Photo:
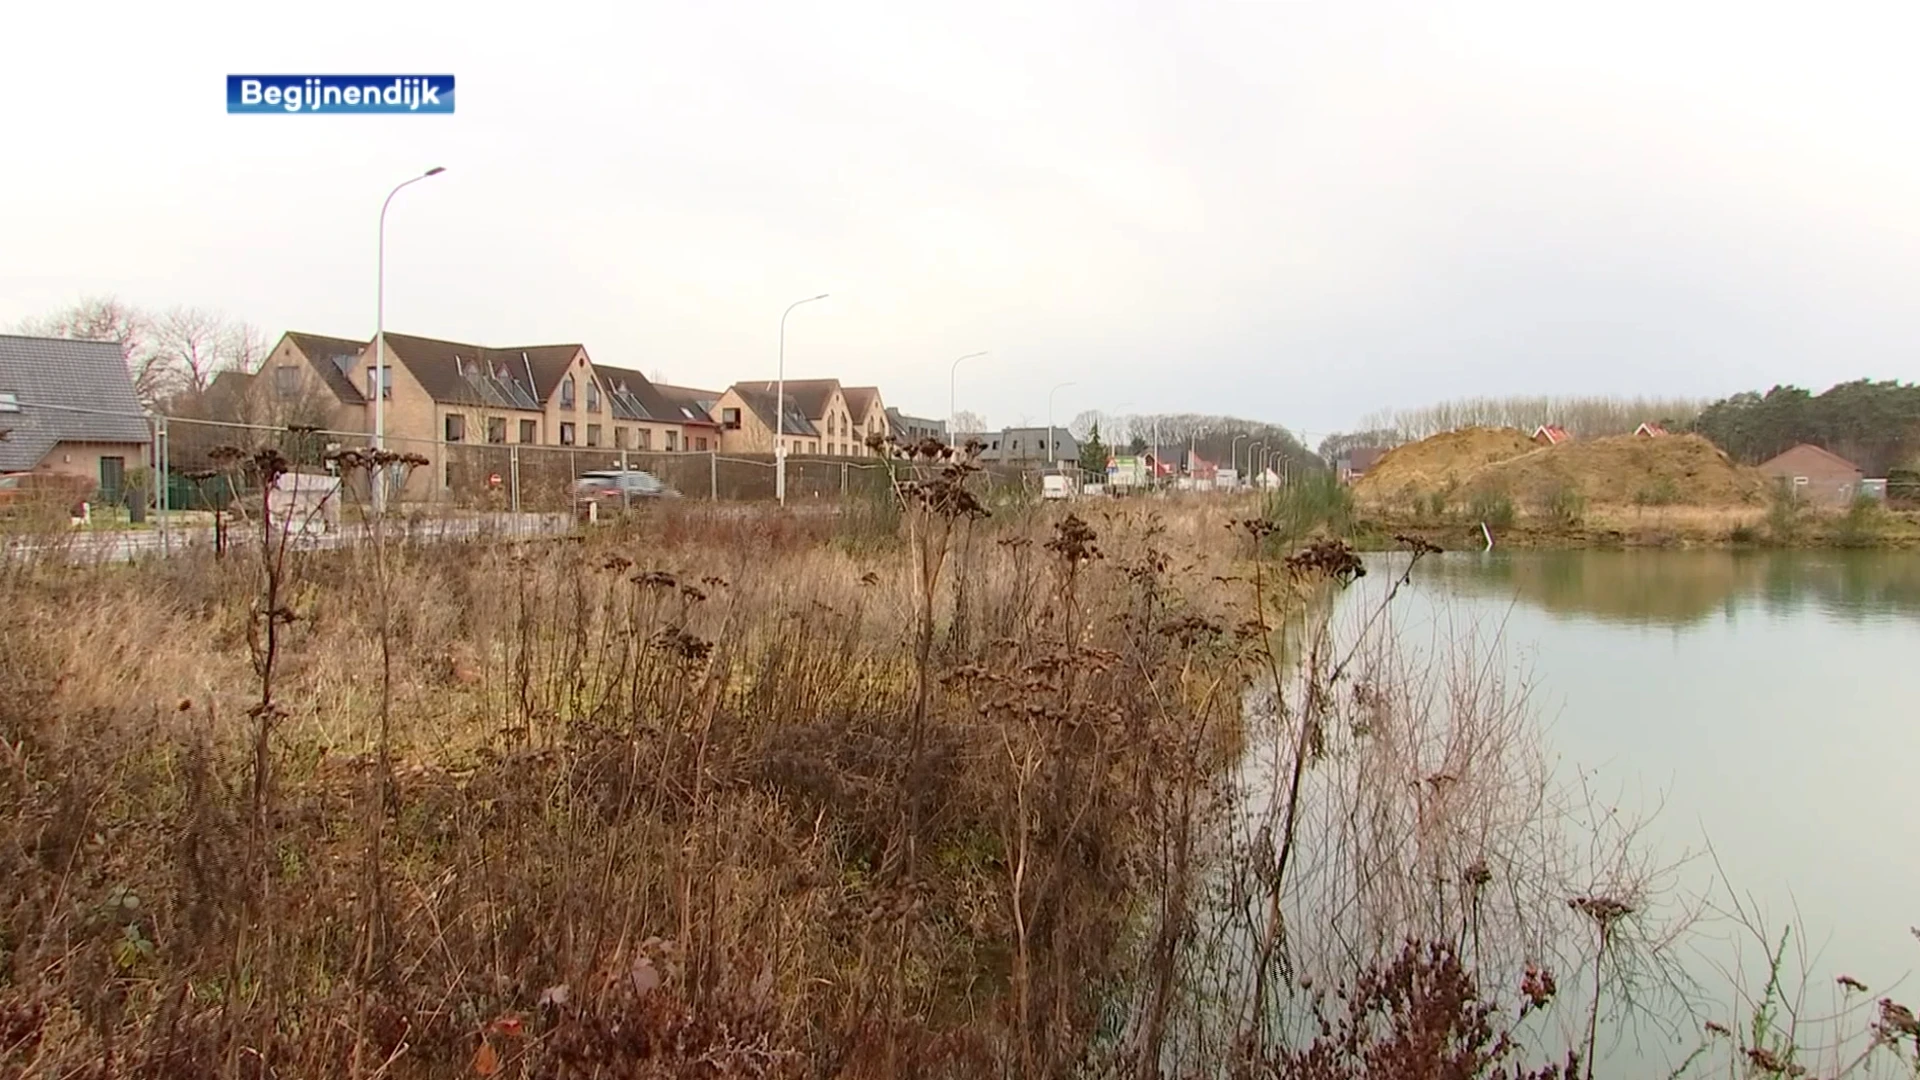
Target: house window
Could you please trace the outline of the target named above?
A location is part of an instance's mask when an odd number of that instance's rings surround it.
[[[507,420],[503,417],[488,417],[487,422],[487,442],[493,444],[502,444],[506,442],[507,432]]]
[[[642,428],[638,430],[638,449],[644,450],[652,450],[652,429]]]
[[[586,445],[589,447],[597,447],[600,445],[602,424],[588,424],[586,427]]]
[[[299,389],[298,370],[295,365],[279,365],[274,368],[274,386],[276,395],[282,398],[287,398],[295,396]]]
[[[617,449],[627,449],[629,433],[627,428],[616,426],[614,430],[614,444]]]
[[[675,452],[679,449],[678,444],[678,433],[670,430],[665,433],[665,449],[670,452]]]
[[[447,442],[459,442],[464,440],[465,428],[465,416],[457,413],[448,413],[444,419],[444,437]]]
[[[819,454],[819,443],[816,441],[809,441],[807,453],[815,455]]]
[[[708,440],[704,437],[700,437],[695,440],[696,445],[695,450],[703,452],[709,450]]]
[[[561,422],[559,430],[559,445],[570,446],[575,444],[575,435],[576,425],[571,422]]]
[[[538,442],[537,421],[529,419],[521,419],[519,423],[519,442],[524,443],[533,443]]]
[[[722,427],[728,430],[737,430],[741,428],[741,410],[737,408],[723,408],[722,413]]]
[[[576,407],[575,388],[575,381],[573,375],[568,375],[563,380],[560,387],[560,403],[563,408],[572,409]]]
[[[596,381],[590,380],[587,384],[587,412],[598,413],[601,408],[601,396],[599,387]]]
[[[384,400],[392,400],[393,372],[391,365],[387,365],[380,368],[380,384],[379,394]],[[367,372],[366,391],[366,396],[371,399],[375,394],[375,378],[374,369],[369,368]]]

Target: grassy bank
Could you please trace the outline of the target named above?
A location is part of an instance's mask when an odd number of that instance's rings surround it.
[[[1752,507],[1598,506],[1524,512],[1507,502],[1493,500],[1482,506],[1437,514],[1366,504],[1355,511],[1351,535],[1360,547],[1390,546],[1394,535],[1418,535],[1451,550],[1484,547],[1481,522],[1486,522],[1497,547],[1548,549],[1609,548],[1691,548],[1920,549],[1920,512],[1888,509],[1871,500],[1850,508],[1783,507],[1777,504]]]
[[[1272,1076],[1340,1080],[1379,1075],[1564,1076],[1611,980],[1657,960],[1659,907],[1627,834],[1571,834],[1522,704],[1470,651],[1413,667],[1381,635],[1395,585],[1336,620],[1333,599],[1367,572],[1345,544],[1310,539],[1340,519],[1342,494],[1328,489],[1292,508],[1193,499],[1065,507],[994,497],[935,447],[900,468],[894,502],[841,518],[677,506],[562,541],[296,549],[266,530],[232,555],[86,568],[50,558],[0,562],[0,1071],[57,1077]],[[1555,976],[1596,990],[1556,1028],[1522,1037],[1516,1019],[1554,1014]],[[1383,578],[1414,574],[1426,550],[1415,542]],[[1344,1018],[1326,995],[1354,989]]]
[[[1232,759],[1251,638],[1236,637],[1230,543],[1172,558],[1225,518],[1167,521],[1129,510],[1086,524],[1015,511],[989,520],[965,489],[924,468],[899,510],[856,523],[682,509],[570,541],[499,547],[374,545],[324,554],[256,545],[234,556],[93,569],[17,561],[0,570],[0,794],[4,807],[0,1068],[12,1074],[201,1076],[710,1075],[1047,1075],[1087,1052],[1099,1002],[1141,917],[1155,819]]]

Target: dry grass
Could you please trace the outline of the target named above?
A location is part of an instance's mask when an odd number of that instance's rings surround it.
[[[1364,501],[1396,500],[1412,493],[1445,491],[1467,482],[1485,466],[1537,450],[1527,433],[1513,428],[1471,427],[1443,432],[1387,452],[1355,485],[1355,496]]]
[[[1391,586],[1333,623],[1333,596],[1364,568],[1336,541],[1278,552],[1272,522],[1234,519],[1245,505],[1188,499],[1068,509],[1015,503],[984,519],[966,470],[937,452],[901,468],[897,512],[857,521],[684,506],[583,538],[523,545],[374,545],[341,551],[75,568],[53,559],[0,563],[0,875],[0,1071],[72,1077],[1193,1076],[1360,1077],[1370,1061],[1406,1075],[1520,1075],[1511,1005],[1548,1008],[1552,973],[1631,983],[1657,918],[1631,838],[1571,820],[1580,806],[1548,786],[1522,694],[1472,650],[1422,661],[1389,647]],[[1598,947],[1571,899],[1630,897],[1638,915]],[[1313,1037],[1318,992],[1338,983],[1373,989],[1368,1007]],[[1571,828],[1602,858],[1569,860],[1561,830]]]
[[[1225,517],[1194,511],[1172,526],[1136,510],[1098,517],[1084,536],[1039,515],[988,525],[916,510],[901,541],[843,544],[831,521],[685,510],[581,542],[292,554],[280,588],[279,652],[263,664],[262,567],[257,554],[124,569],[10,563],[0,578],[0,716],[7,815],[0,1060],[6,1070],[48,1075],[461,1075],[490,1068],[546,1075],[974,1075],[994,1063],[1039,1076],[1084,1053],[1097,1000],[1135,911],[1146,808],[1193,771],[1218,770],[1233,747],[1244,667],[1220,584],[1232,546],[1173,557],[1174,543],[1225,532]],[[947,573],[926,579],[916,543],[937,528]],[[923,666],[906,646],[921,613],[941,629]],[[382,619],[390,619],[394,677],[382,710]],[[269,764],[256,770],[253,737],[265,726]],[[259,712],[268,669],[275,710]]]

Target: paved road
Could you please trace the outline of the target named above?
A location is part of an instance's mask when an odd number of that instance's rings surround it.
[[[80,530],[53,540],[22,538],[5,542],[5,553],[12,557],[33,557],[63,550],[74,562],[126,561],[213,548],[215,535],[210,525],[190,528],[174,527],[166,537],[156,528],[133,530]],[[416,542],[457,542],[481,539],[528,537],[559,534],[572,529],[572,520],[567,514],[493,513],[395,523],[387,527],[388,538]],[[334,531],[297,535],[292,542],[306,550],[336,548],[371,539],[371,526],[353,525]],[[257,527],[240,524],[229,529],[228,540],[237,545],[250,544],[258,537]]]

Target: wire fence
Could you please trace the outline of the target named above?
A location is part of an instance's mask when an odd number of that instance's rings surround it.
[[[384,445],[416,461],[385,476],[387,508],[417,535],[518,535],[559,531],[578,521],[586,505],[574,492],[582,475],[599,471],[645,471],[682,499],[719,503],[770,503],[778,497],[778,467],[773,455],[425,439],[389,434]],[[143,459],[107,452],[61,465],[63,479],[86,487],[85,506],[74,511],[76,521],[100,531],[152,530],[111,539],[114,553],[206,543],[220,546],[230,519],[250,513],[262,498],[222,451],[276,449],[293,473],[337,480],[334,516],[345,520],[319,542],[349,540],[374,504],[364,476],[340,474],[334,455],[372,442],[368,432],[144,414],[137,417],[151,434]],[[889,502],[903,465],[868,457],[789,456],[786,462],[786,506],[836,508],[851,502]],[[982,487],[994,498],[1040,498],[1050,469],[1038,463],[984,465]],[[128,415],[84,408],[21,402],[47,411],[115,417]],[[1075,492],[1106,477],[1062,466]],[[69,498],[53,514],[65,519]]]

